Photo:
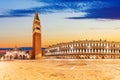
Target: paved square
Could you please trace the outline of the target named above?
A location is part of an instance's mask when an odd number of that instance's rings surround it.
[[[5,61],[0,61],[0,80],[119,80],[120,78],[120,59],[94,59],[74,60],[76,59],[70,60],[66,59],[62,60],[56,59],[42,59],[40,60],[23,60]]]

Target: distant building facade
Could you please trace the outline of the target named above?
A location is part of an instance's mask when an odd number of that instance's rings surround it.
[[[2,57],[1,59],[4,60],[8,60],[21,59],[30,59],[31,57],[32,56],[28,54],[30,53],[28,53],[24,50],[17,50],[19,49],[15,46],[14,50],[6,50],[6,52]]]
[[[47,48],[46,49],[44,55],[47,58],[57,58],[72,59],[120,59],[120,43],[118,42],[112,42],[104,40],[92,41],[94,40],[83,40],[79,41],[76,41],[64,43],[62,43],[50,46]]]

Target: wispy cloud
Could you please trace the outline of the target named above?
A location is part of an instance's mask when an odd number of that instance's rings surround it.
[[[83,17],[68,17],[68,19],[120,19],[120,7],[110,7],[106,8],[94,9],[91,9],[85,12],[89,13],[85,16]]]
[[[0,18],[5,18],[18,17],[30,17],[32,15],[0,15]]]
[[[24,18],[25,16],[23,15],[29,16],[27,15],[31,15],[36,12],[35,11],[37,8],[40,14],[52,13],[63,12],[79,12],[87,9],[87,6],[86,8],[84,3],[58,3],[60,2],[56,3],[52,4],[54,3],[50,3],[44,6],[40,6],[31,8],[23,9],[14,9],[6,11],[6,14],[4,14],[0,15],[0,17],[3,17],[1,18],[11,16],[11,18],[14,14],[15,16],[13,17],[17,16],[15,17],[19,17],[20,14],[22,17],[22,14]]]
[[[110,0],[106,0],[104,1],[100,0],[98,1],[102,1],[102,2],[107,4],[105,7],[105,4],[100,5],[99,3],[98,5],[96,1],[96,4],[101,7],[98,7],[94,6],[97,8],[92,7],[84,12],[89,13],[85,16],[81,17],[77,16],[79,17],[72,16],[74,17],[67,17],[67,19],[116,19],[114,20],[119,19],[120,19],[120,4],[119,6],[120,2],[120,1],[116,0],[117,1]]]
[[[25,17],[32,16],[35,12],[36,8],[37,8],[40,14],[52,13],[63,12],[67,12],[72,13],[70,12],[79,13],[83,12],[87,14],[83,16],[71,16],[66,18],[69,19],[120,19],[120,14],[119,16],[120,12],[120,1],[116,0],[117,1],[109,0],[32,0],[36,2],[46,4],[42,6],[31,7],[33,8],[21,9],[14,9],[6,11],[6,13],[4,14],[0,14],[0,18],[11,17],[22,17],[23,15],[23,17],[27,16]]]
[[[109,30],[106,28],[102,28],[90,27],[92,28],[88,28],[88,30]],[[109,27],[109,29],[110,29],[110,28]]]
[[[107,28],[94,27],[90,27],[92,28],[88,28],[88,30],[120,30],[120,27]]]
[[[120,27],[115,27],[114,30],[120,30]]]

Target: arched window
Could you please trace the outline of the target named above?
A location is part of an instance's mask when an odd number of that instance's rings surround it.
[[[76,46],[76,43],[74,43],[74,46]]]
[[[90,42],[88,46],[91,46]]]
[[[115,47],[115,44],[112,46]]]
[[[109,44],[109,47],[111,47],[111,44]]]
[[[92,45],[93,47],[93,42]]]
[[[70,44],[68,44],[68,47],[70,47]]]
[[[100,43],[98,43],[98,46],[100,46]]]
[[[89,46],[87,44],[86,42],[86,46]]]
[[[103,46],[102,42],[101,45],[102,46]]]
[[[105,42],[104,45],[105,46],[106,46]]]
[[[95,45],[96,47],[96,42]]]
[[[84,46],[85,46],[84,42],[83,45]]]
[[[79,46],[77,42],[77,48]]]
[[[80,43],[79,46],[82,46],[82,43]]]
[[[68,43],[67,46],[68,47],[69,47]]]

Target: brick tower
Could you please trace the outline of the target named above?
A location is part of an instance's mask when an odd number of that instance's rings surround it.
[[[36,13],[34,17],[33,26],[33,32],[32,35],[33,41],[32,45],[33,43],[32,47],[33,49],[32,50],[32,54],[31,58],[34,59],[40,59],[42,55],[41,44],[41,29],[40,20],[38,15],[38,11],[36,11]]]

